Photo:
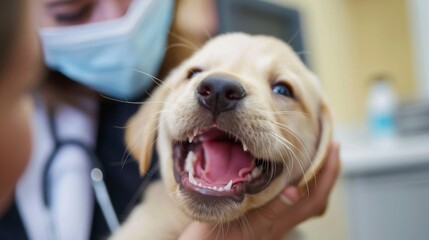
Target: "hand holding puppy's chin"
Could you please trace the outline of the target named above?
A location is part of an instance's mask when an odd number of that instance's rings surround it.
[[[205,240],[218,239],[230,240],[241,239],[280,239],[292,229],[305,220],[312,217],[321,215],[326,208],[329,195],[335,183],[339,170],[339,144],[333,143],[330,148],[330,152],[324,168],[315,178],[319,180],[317,190],[313,181],[312,185],[312,189],[307,196],[300,196],[299,189],[295,186],[287,186],[278,197],[260,208],[250,211],[246,216],[246,225],[242,225],[245,222],[235,221],[225,226],[215,226],[211,224],[196,222],[191,223],[179,238],[180,240],[207,239]]]

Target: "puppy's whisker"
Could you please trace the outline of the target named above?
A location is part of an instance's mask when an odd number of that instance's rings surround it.
[[[141,123],[137,121],[135,122],[130,122],[126,124],[128,125],[122,126],[114,126],[115,128],[120,129],[127,129],[133,126],[133,125],[137,125]],[[161,110],[163,111],[159,111],[161,112],[174,113],[172,110]]]
[[[126,162],[126,161],[129,157],[131,152],[132,152],[141,144],[144,138],[144,135],[142,138],[142,134],[144,134],[144,127],[143,127],[139,129],[133,137],[132,140],[132,142],[136,142],[137,143],[126,147],[126,152],[128,152],[127,156],[124,159],[122,168],[125,166]],[[161,113],[165,111],[166,110],[162,110],[158,112],[156,112],[151,116],[149,116],[148,122],[153,118],[157,118],[159,119]],[[151,131],[157,131],[161,125],[160,123],[156,128]],[[151,132],[147,134],[151,134],[153,132]],[[136,121],[134,122],[138,122],[140,121]]]
[[[192,50],[192,52],[195,52],[196,51],[193,47],[188,45],[189,44],[183,43],[173,43],[175,44],[170,44],[169,46],[165,48],[164,53],[164,54],[168,51],[172,49],[177,47],[181,47],[186,48]]]
[[[126,164],[127,160],[128,159],[130,158],[131,151],[132,152],[139,146],[140,146],[141,141],[139,140],[141,136],[143,131],[144,131],[144,127],[141,127],[132,138],[132,142],[135,142],[135,144],[128,144],[122,157],[122,163],[121,172]],[[135,124],[139,122],[140,121],[136,121],[132,124]],[[155,114],[151,117],[157,116],[157,114]],[[124,126],[127,128],[131,127],[128,125],[129,126]]]
[[[169,102],[165,101],[144,101],[141,103],[146,104],[166,104]]]
[[[153,133],[153,132],[157,132],[159,128],[164,127],[168,124],[166,123],[159,123],[155,128],[151,130],[152,131],[147,134],[149,135]],[[152,142],[151,146],[153,146],[157,139],[156,139]],[[144,135],[142,138],[139,139],[141,140],[145,139]],[[139,134],[143,134],[144,133],[143,131]],[[143,142],[139,142],[140,144]]]
[[[308,146],[304,144],[304,140],[301,138],[300,138],[298,133],[297,132],[294,136],[294,130],[283,124],[276,123],[274,123],[279,125],[277,126],[291,133],[291,135],[295,137],[301,145],[302,146],[305,153],[308,161],[310,164],[309,170],[310,168],[312,172],[312,177],[314,178],[314,182],[316,183],[317,186],[317,176],[315,170],[310,167],[314,164],[311,157],[310,156],[309,152],[306,150],[309,148]]]
[[[272,180],[275,175],[277,164],[273,164],[274,167],[272,168],[270,168],[270,179],[269,177],[270,181]],[[283,159],[283,157],[278,148],[273,148],[276,149],[278,151],[282,159]],[[274,159],[271,153],[269,156],[269,159]],[[269,140],[270,144],[270,148],[273,149],[272,144],[271,140],[270,142]],[[283,162],[285,162],[284,159]]]
[[[302,141],[302,146],[307,148],[311,148],[306,144],[303,142],[305,142],[301,135],[300,134],[290,127],[288,125],[277,122],[271,122],[280,128],[285,130],[292,134],[298,141],[298,139]]]
[[[216,230],[216,239],[218,238],[220,230],[221,232],[222,230],[222,224],[220,223],[221,221],[220,222],[216,222],[209,232],[210,233],[207,233],[206,237],[202,239],[205,239],[212,235]]]
[[[281,156],[283,163],[282,165],[285,167],[289,175],[289,179],[293,178],[292,177],[292,173],[291,170],[288,165],[287,161],[284,159],[283,155],[280,150],[281,149],[276,149],[280,156]],[[287,152],[288,154],[290,153],[288,152]]]
[[[177,39],[183,42],[188,44],[192,47],[193,47],[196,52],[200,47],[196,44],[185,38],[171,31],[168,33]]]
[[[122,128],[129,128],[135,125],[143,123],[143,125],[140,130],[143,130],[145,126],[146,123],[153,120],[153,118],[158,117],[159,117],[160,114],[164,112],[169,112],[168,110],[164,110],[164,109],[147,116],[142,116],[141,119],[137,119],[136,121],[129,123]],[[139,134],[139,132],[136,132],[138,133],[134,136],[133,137],[132,141],[136,140],[136,138],[140,137]],[[140,116],[138,115],[136,116],[140,118]],[[156,120],[158,120],[157,118]]]
[[[215,226],[217,230],[216,237],[216,239],[223,239],[226,234],[226,231],[228,231],[229,226],[228,222],[227,224],[218,223],[217,222]],[[220,221],[223,222],[223,214],[221,213]]]
[[[125,157],[123,155],[123,162],[121,170],[123,170],[124,167],[127,161],[130,157],[131,151],[132,153],[135,149],[136,148],[141,145],[144,138],[140,138],[142,139],[138,139],[137,143],[131,147],[131,148],[127,146],[124,154],[127,153]],[[156,142],[157,139],[156,139],[152,142],[151,142],[150,146],[153,147]],[[156,131],[163,125],[160,125],[155,128],[155,132]],[[141,128],[137,134],[141,135],[142,134]]]
[[[278,110],[274,111],[270,110],[258,109],[249,109],[249,110],[262,112],[275,113],[298,113],[303,115],[307,115],[309,114],[301,111],[285,110]]]
[[[298,148],[292,143],[279,134],[271,131],[267,132],[274,137],[282,143],[286,143],[290,145],[289,146],[294,148],[295,149],[301,154],[303,154],[299,148]],[[293,150],[288,147],[288,148],[291,152]]]
[[[138,69],[132,68],[131,70],[144,75],[150,78],[151,81],[155,83],[159,86],[164,83],[164,81],[154,76],[143,71]]]
[[[301,163],[301,162],[296,154],[290,149],[289,148],[289,151],[292,155],[293,153],[292,160],[296,160],[294,161],[292,161],[292,163],[296,161],[298,164],[298,166],[299,166],[304,178],[304,181],[306,185],[307,191],[308,194],[309,192],[309,187],[307,178],[305,174],[304,168]],[[283,143],[281,139],[278,140],[280,140],[282,144],[286,146],[286,143],[284,142]],[[301,154],[302,156],[302,152],[300,152]],[[296,148],[295,145],[294,147]],[[284,138],[282,139],[284,140]]]
[[[131,104],[141,105],[145,102],[143,101],[138,101],[136,102],[125,100],[116,99],[102,94],[98,94],[102,97],[106,99],[111,100],[117,102],[129,104]]]
[[[276,123],[278,122],[273,122],[273,124],[274,124],[281,129],[286,131],[290,133],[298,142],[302,147],[304,151],[308,161],[311,163],[312,162],[311,159],[310,155],[307,149],[310,147],[303,142],[305,142],[303,138],[296,132],[291,128],[284,124]]]
[[[290,44],[298,37],[301,32],[301,29],[298,29],[300,30],[296,30],[298,31],[289,39],[288,44]]]
[[[169,113],[169,112],[173,113],[173,111],[172,110],[164,109],[147,116],[145,116],[140,119],[139,119],[136,121],[127,123],[124,127],[120,127],[123,128],[129,128],[134,125],[139,125],[137,124],[145,123],[145,121],[152,120],[152,117],[165,112]]]
[[[166,84],[164,84],[164,81],[158,78],[143,71],[136,69],[131,69],[134,71],[142,74],[150,78],[150,80],[160,87],[162,84],[162,86],[167,88],[172,91],[174,90],[169,86]]]
[[[248,227],[247,228],[249,233],[249,237],[252,237],[249,239],[256,239],[255,236],[255,234],[248,218],[247,217],[246,215],[245,218],[245,222],[246,222]]]
[[[210,30],[209,32],[205,27],[203,30],[203,31],[208,41],[209,40],[213,38],[213,37],[211,33],[210,34]]]
[[[286,143],[287,143],[291,144],[290,142],[278,135],[272,132],[269,132],[269,134],[270,134],[274,137],[283,145],[293,154],[295,159],[299,165],[300,168],[306,185],[307,193],[309,193],[309,187],[307,178],[303,167],[299,159],[294,152]],[[299,149],[297,148],[292,144],[292,146],[299,151]]]
[[[311,52],[307,51],[302,51],[295,53],[298,55],[308,55],[313,54]]]
[[[144,134],[144,127],[141,127],[132,138],[132,142],[134,142],[135,143],[131,145],[127,145],[124,155],[125,153],[129,153],[124,157],[123,155],[123,159],[122,170],[125,165],[128,158],[129,160],[130,156],[131,152],[132,152],[142,144],[144,137],[145,136],[141,136]],[[156,117],[160,117],[155,114],[151,116],[151,118]],[[156,127],[155,130],[156,132],[159,127]],[[153,144],[152,145],[153,147]]]
[[[243,229],[243,234],[244,232],[245,239],[254,239],[254,234],[253,229],[252,229],[249,221],[247,217],[247,215],[245,215],[239,218],[243,223],[245,229]]]

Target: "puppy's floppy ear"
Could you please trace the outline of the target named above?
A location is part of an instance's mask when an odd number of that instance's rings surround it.
[[[306,191],[307,183],[311,181],[322,167],[324,165],[329,153],[329,149],[331,144],[333,128],[333,122],[331,112],[328,106],[326,99],[322,98],[321,104],[320,105],[319,112],[318,116],[320,129],[319,134],[316,151],[310,167],[306,172],[304,177],[300,181],[298,186],[302,193]]]
[[[125,136],[125,142],[131,154],[139,163],[141,175],[142,174],[146,173],[150,165],[157,136],[157,130],[159,122],[160,114],[164,104],[163,103],[169,91],[167,87],[157,87],[150,98],[145,101],[137,113],[128,121]]]

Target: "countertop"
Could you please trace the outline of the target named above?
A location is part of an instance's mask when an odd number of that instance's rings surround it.
[[[388,138],[375,140],[362,134],[362,131],[357,131],[361,134],[350,134],[350,130],[346,135],[344,132],[336,132],[336,139],[341,143],[341,159],[343,175],[347,176],[357,174],[363,174],[368,172],[385,171],[402,168],[420,166],[425,165],[429,166],[429,134],[414,136],[410,136],[404,137],[396,136]]]

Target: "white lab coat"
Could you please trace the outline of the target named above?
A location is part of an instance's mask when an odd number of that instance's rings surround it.
[[[74,146],[67,146],[60,149],[53,162],[49,171],[49,191],[51,198],[51,207],[47,210],[43,201],[43,173],[49,156],[54,149],[54,140],[51,135],[47,106],[41,97],[36,96],[35,109],[32,120],[32,155],[28,166],[18,183],[16,189],[16,203],[29,239],[41,240],[52,239],[53,234],[56,239],[65,239],[82,240],[89,239],[92,221],[94,200],[91,184],[90,172],[91,160],[84,150]],[[97,128],[97,103],[89,100],[85,102],[93,111],[89,114],[83,112],[77,108],[67,105],[60,106],[55,115],[55,125],[60,140],[72,139],[80,141],[90,148],[94,148]]]

